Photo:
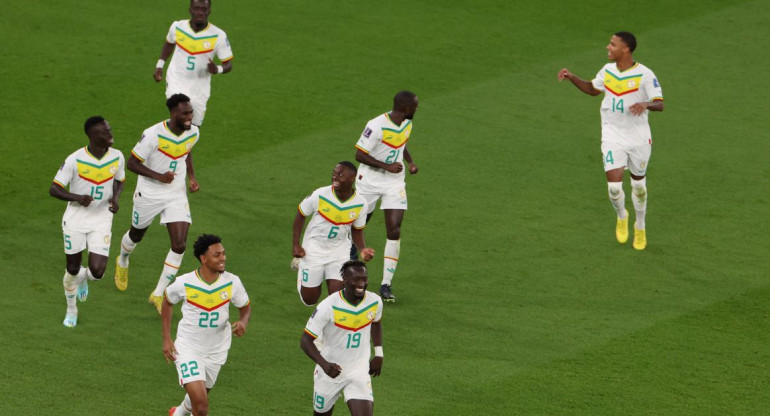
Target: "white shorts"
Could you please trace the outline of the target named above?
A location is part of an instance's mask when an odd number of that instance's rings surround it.
[[[300,260],[297,278],[297,286],[312,287],[320,287],[324,280],[337,280],[342,281],[340,270],[345,262],[349,260],[349,252],[344,257],[340,258],[318,257],[307,255]]]
[[[198,126],[202,125],[205,116],[207,105],[208,97],[193,92],[188,88],[179,87],[173,83],[169,84],[167,81],[166,96],[167,99],[177,93],[182,93],[190,98],[190,102],[193,108],[193,116],[192,123]]]
[[[202,354],[187,348],[179,342],[175,342],[175,347],[177,351],[175,364],[178,374],[180,387],[197,380],[205,381],[206,388],[212,388],[216,381],[221,368],[226,363],[228,352],[225,351],[213,354]]]
[[[621,168],[625,168],[631,172],[634,176],[645,176],[651,154],[651,144],[645,144],[640,146],[628,147],[613,143],[602,142],[601,147],[605,172],[615,169]]]
[[[109,251],[111,239],[111,230],[113,214],[108,211],[106,215],[99,215],[95,216],[84,211],[79,211],[75,212],[66,212],[62,221],[62,225],[64,245],[64,252],[68,255],[76,254],[88,249],[89,253],[109,257]]]
[[[367,202],[367,215],[372,213],[375,209],[377,201],[381,199],[380,210],[393,209],[407,210],[407,196],[405,188],[392,188],[384,190],[379,190],[375,188],[369,188],[365,186],[357,186],[356,192],[365,198]]]
[[[334,406],[341,392],[344,396],[345,402],[352,400],[364,400],[374,402],[371,379],[370,375],[338,381],[329,377],[321,369],[317,368],[314,375],[314,382],[313,405],[315,411],[319,413],[326,413]]]
[[[160,213],[160,223],[165,224],[173,222],[183,222],[192,223],[188,200],[186,193],[175,194],[161,197],[145,195],[138,191],[134,193],[133,202],[134,202],[131,223],[134,228],[140,229],[144,229],[150,226],[155,217]]]

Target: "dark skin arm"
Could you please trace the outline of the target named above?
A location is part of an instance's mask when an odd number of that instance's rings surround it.
[[[191,193],[197,192],[200,188],[199,184],[196,180],[195,175],[192,155],[191,151],[187,156],[185,161],[187,170],[187,174],[189,183],[189,189]]]
[[[358,229],[352,226],[352,239],[355,245],[362,257],[363,261],[367,262],[374,257],[374,250],[366,247],[363,229]]]
[[[167,362],[174,362],[175,360],[176,352],[173,340],[171,338],[171,324],[173,312],[173,305],[166,300],[164,296],[164,300],[161,309],[162,330],[163,340],[163,352]]]
[[[341,372],[341,367],[337,364],[326,361],[320,353],[314,343],[314,338],[306,333],[303,333],[300,343],[301,349],[315,362],[320,366],[329,377],[336,378]]]
[[[383,169],[389,172],[394,173],[398,173],[402,171],[404,167],[402,163],[393,163],[389,164],[380,161],[368,154],[364,152],[357,148],[356,157],[356,161],[376,168]]]
[[[174,172],[170,171],[161,174],[152,170],[147,167],[138,159],[132,153],[127,163],[128,170],[139,175],[151,178],[163,183],[170,183],[174,180],[175,174]]]
[[[661,100],[657,100],[650,102],[640,102],[633,105],[629,108],[630,112],[634,115],[641,115],[645,110],[662,112],[664,108],[664,102]]]
[[[209,58],[209,61],[207,65],[207,71],[212,74],[217,74],[217,66],[214,62],[214,61]],[[232,60],[229,60],[229,61],[222,63],[223,70],[222,74],[225,74],[231,72],[232,68]]]
[[[557,75],[557,79],[560,81],[567,79],[573,83],[578,89],[587,94],[593,96],[601,95],[601,91],[597,90],[593,85],[591,81],[584,80],[578,77],[565,68],[562,68]]]
[[[404,160],[406,160],[409,166],[409,170],[410,174],[415,174],[418,172],[418,168],[416,164],[414,163],[410,153],[409,152],[407,147],[404,147]]]
[[[382,346],[382,329],[381,322],[373,322],[371,325],[371,334],[372,342],[374,346]],[[370,361],[370,365],[369,374],[375,377],[380,375],[383,362],[383,357],[378,357],[374,356]]]
[[[124,182],[115,180],[113,180],[113,194],[109,201],[109,211],[114,214],[118,212],[119,208],[118,202],[121,194],[124,188]]]
[[[304,226],[305,218],[298,210],[293,223],[293,232],[292,236],[293,240],[293,257],[301,258],[306,255],[304,248],[300,245],[300,238],[303,227]]]
[[[171,43],[165,42],[161,52],[160,59],[166,60],[172,54],[174,50],[175,44]],[[163,79],[163,68],[155,68],[153,76],[156,82],[161,82]]]
[[[89,206],[93,199],[90,195],[80,195],[72,193],[68,191],[56,183],[52,183],[52,184],[49,190],[49,194],[54,197],[61,200],[66,201],[74,201],[85,207]]]
[[[244,334],[248,325],[251,313],[251,306],[249,302],[246,306],[239,308],[240,317],[238,321],[236,321],[231,324],[232,332],[238,337],[242,337]]]

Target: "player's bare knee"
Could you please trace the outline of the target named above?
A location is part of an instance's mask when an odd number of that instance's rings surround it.
[[[175,253],[179,254],[183,254],[185,252],[186,248],[186,244],[185,240],[180,242],[172,242],[171,246],[171,250]]]
[[[142,230],[136,229],[132,227],[128,233],[129,237],[134,243],[138,243],[142,240],[146,230]]]
[[[106,265],[101,266],[89,267],[90,274],[91,274],[95,280],[101,280],[104,275],[106,267]]]
[[[207,402],[202,402],[204,403],[197,403],[193,404],[193,415],[198,416],[207,416],[208,414],[208,409],[209,407]]]
[[[80,269],[80,265],[69,265],[69,263],[66,267],[66,270],[68,274],[72,275],[76,275],[79,273]]]
[[[320,293],[319,295],[313,294],[307,294],[301,293],[300,296],[301,300],[305,306],[313,306],[317,302],[320,297]]]
[[[400,226],[391,226],[393,227],[388,227],[387,232],[387,239],[392,240],[399,240],[400,238]]]

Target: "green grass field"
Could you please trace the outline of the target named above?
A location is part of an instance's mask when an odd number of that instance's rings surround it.
[[[408,178],[409,208],[402,229],[401,261],[394,282],[398,303],[386,306],[383,324],[386,357],[382,376],[374,381],[377,415],[762,415],[770,408],[770,247],[767,82],[770,0],[653,1],[625,6],[606,2],[410,1],[387,2],[215,1],[210,20],[228,32],[236,58],[233,73],[214,77],[209,108],[194,158],[201,191],[190,198],[194,221],[188,243],[203,232],[221,234],[228,253],[228,270],[241,276],[251,296],[254,313],[245,338],[236,339],[210,399],[213,415],[311,415],[313,365],[297,345],[311,309],[300,304],[291,270],[291,224],[299,200],[328,182],[335,162],[354,158],[354,144],[367,120],[389,109],[394,92],[410,88],[421,98],[409,147],[421,173]],[[60,223],[65,204],[47,195],[50,184],[64,157],[87,142],[81,128],[85,118],[99,113],[111,121],[117,148],[128,154],[144,129],[166,117],[164,89],[150,78],[170,22],[187,16],[185,1],[4,1],[5,39],[0,121],[2,234],[5,243],[0,257],[5,293],[1,298],[0,415],[164,415],[184,397],[173,367],[163,360],[159,317],[147,302],[170,244],[164,228],[154,224],[132,257],[129,291],[118,292],[111,280],[120,237],[128,228],[135,177],[131,172],[113,226],[112,256],[104,282],[93,283],[75,330],[61,326],[65,308],[61,282],[64,267]],[[650,116],[655,144],[649,172],[648,249],[642,253],[614,242],[614,212],[608,202],[599,149],[599,101],[556,79],[557,70],[565,66],[583,78],[591,78],[605,62],[607,40],[617,30],[632,30],[640,41],[634,57],[654,70],[664,89],[666,110]],[[370,288],[379,287],[385,236],[380,210],[367,228],[367,240],[380,254],[370,268]],[[198,267],[189,249],[181,270]],[[335,414],[349,414],[341,401]]]

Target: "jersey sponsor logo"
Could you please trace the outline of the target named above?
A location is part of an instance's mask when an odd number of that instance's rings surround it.
[[[79,177],[89,182],[99,185],[113,179],[115,174],[117,171],[119,163],[119,158],[117,157],[101,165],[77,159],[77,169]]]
[[[174,160],[178,159],[188,154],[197,141],[197,133],[194,133],[187,137],[177,140],[158,134],[158,150],[165,155]]]
[[[216,44],[219,35],[205,36],[197,37],[187,33],[178,27],[177,26],[175,38],[177,46],[189,54],[194,55],[212,52]]]
[[[206,289],[187,283],[184,284],[185,288],[186,298],[187,303],[206,311],[212,311],[221,307],[229,303],[232,297],[232,282],[228,283],[213,289]]]
[[[404,146],[409,139],[412,128],[411,121],[408,121],[406,125],[400,129],[394,129],[382,127],[382,131],[383,135],[382,142],[385,145],[394,149],[398,149]]]
[[[336,225],[345,225],[350,224],[358,218],[363,208],[363,204],[360,204],[348,206],[340,206],[322,196],[319,195],[319,206],[318,213],[326,220]]]
[[[620,77],[607,70],[606,69],[604,82],[606,90],[616,96],[620,96],[632,93],[638,91],[641,84],[642,74],[631,75],[626,77]]]
[[[334,325],[340,328],[353,331],[358,331],[366,327],[371,324],[378,311],[379,305],[376,301],[357,311],[350,310],[333,306]]]

